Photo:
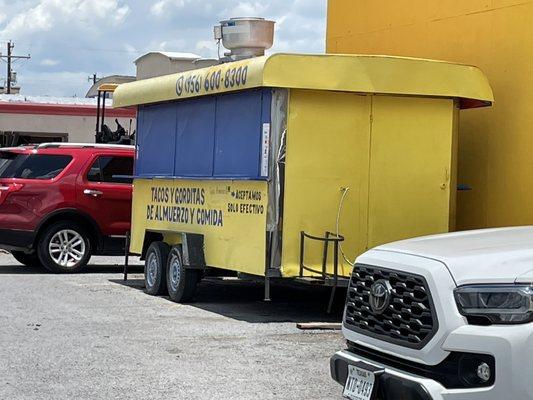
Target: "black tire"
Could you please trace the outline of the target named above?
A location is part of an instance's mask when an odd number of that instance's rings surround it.
[[[145,288],[145,292],[151,295],[161,295],[166,294],[166,277],[167,259],[169,254],[170,248],[166,243],[160,241],[156,241],[151,243],[147,250],[145,260],[144,272]]]
[[[167,287],[169,296],[174,302],[181,303],[191,302],[193,300],[196,290],[197,284],[201,277],[201,271],[185,268],[182,262],[183,261],[181,246],[173,246],[168,257],[167,268]]]
[[[26,266],[31,267],[42,267],[42,265],[39,260],[36,252],[28,253],[26,253],[22,251],[12,251],[11,253],[14,258],[20,263]]]
[[[56,273],[73,273],[80,272],[87,264],[91,256],[91,243],[88,233],[83,227],[76,223],[68,221],[59,221],[47,227],[38,238],[37,249],[37,255],[42,265],[51,272]],[[57,239],[61,232],[67,232],[67,240],[73,240],[77,237],[78,241],[74,242],[73,250],[79,251],[75,258],[66,255],[64,264],[56,261],[51,255],[57,248],[52,249],[51,243],[58,244]]]

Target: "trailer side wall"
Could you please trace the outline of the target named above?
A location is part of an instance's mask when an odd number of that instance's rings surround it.
[[[368,171],[369,165],[371,96],[339,92],[296,90],[290,90],[289,106],[285,179],[282,262],[284,276],[297,276],[299,270],[300,230],[315,236],[323,236],[327,230],[336,232],[336,219],[342,187],[350,187],[349,194],[343,207],[339,228],[340,233],[346,237],[344,248],[351,254],[364,252],[367,244],[366,239],[368,214]],[[323,248],[323,243],[308,241],[306,245],[305,264],[320,270]],[[352,267],[342,262],[341,275],[348,275]]]
[[[339,216],[338,232],[346,238],[342,248],[350,261],[370,247],[392,241],[421,235],[446,232],[454,225],[455,160],[458,108],[453,99],[394,96],[357,95],[352,93],[291,90],[289,102],[283,231],[282,262],[284,276],[297,276],[299,272],[300,231],[322,237],[326,231],[337,232],[337,216]],[[323,246],[321,242],[307,241],[304,260],[305,264],[316,269],[321,269]],[[340,257],[340,274],[346,276],[351,272],[351,266]],[[330,247],[328,272],[333,273],[332,252]],[[348,189],[339,215],[339,208],[344,188]]]
[[[134,253],[141,254],[146,231],[157,232],[165,234],[195,233],[204,235],[206,265],[258,275],[264,275],[265,269],[267,186],[266,181],[238,180],[195,180],[173,179],[135,179],[134,184],[132,220],[132,241],[129,249]]]

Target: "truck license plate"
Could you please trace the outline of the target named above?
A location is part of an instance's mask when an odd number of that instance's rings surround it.
[[[343,393],[344,397],[354,400],[371,400],[375,381],[375,377],[374,373],[352,365],[348,365],[348,376]]]

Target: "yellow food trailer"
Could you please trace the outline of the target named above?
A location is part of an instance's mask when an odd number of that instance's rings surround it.
[[[266,278],[266,289],[271,278],[294,278],[337,286],[342,278],[350,275],[353,258],[370,247],[393,240],[453,230],[455,215],[457,134],[460,109],[488,106],[494,100],[486,76],[476,67],[429,60],[383,56],[274,54],[120,85],[114,93],[114,107],[138,106],[137,145],[130,252],[145,257],[145,280],[147,293],[158,294],[167,290],[174,301],[190,301],[205,268],[213,267]]]

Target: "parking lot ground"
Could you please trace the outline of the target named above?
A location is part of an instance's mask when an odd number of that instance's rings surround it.
[[[272,288],[272,303],[263,303],[263,286],[250,282],[229,282],[209,281],[201,284],[195,304],[177,305],[164,297],[147,296],[142,290],[142,270],[137,260],[127,283],[122,282],[121,258],[94,257],[86,273],[71,275],[56,275],[20,265],[9,255],[0,253],[0,399],[324,399],[340,398],[341,388],[329,377],[329,357],[345,345],[339,331],[301,331],[296,328],[296,322],[340,321],[343,300],[340,294],[333,316],[326,316],[324,312],[329,292],[317,288],[276,286]]]

